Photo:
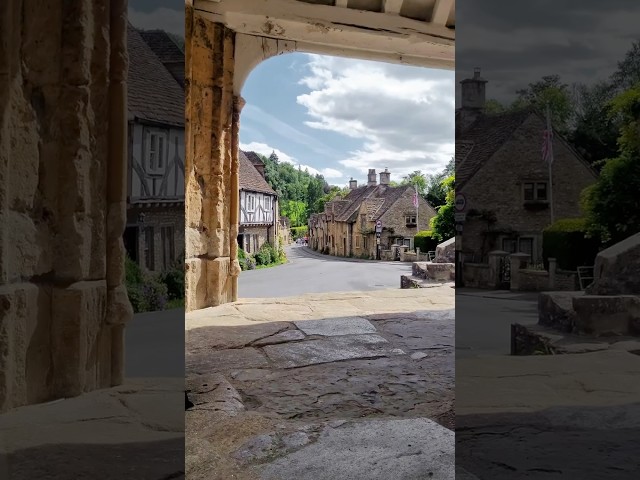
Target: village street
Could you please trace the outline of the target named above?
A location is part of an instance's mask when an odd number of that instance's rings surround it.
[[[306,247],[294,245],[285,249],[289,263],[281,266],[265,269],[241,272],[239,283],[239,298],[278,297],[315,293],[346,291],[364,291],[388,288],[398,288],[400,284],[400,275],[411,273],[411,264],[398,262],[382,262],[333,257],[320,254]]]
[[[193,407],[186,411],[187,438],[186,473],[190,479],[362,479],[454,479],[454,288],[448,286],[403,290],[399,288],[400,273],[407,273],[411,265],[343,260],[320,256],[299,247],[288,250],[290,264],[269,269],[242,273],[239,302],[191,312],[186,317],[186,384]]]

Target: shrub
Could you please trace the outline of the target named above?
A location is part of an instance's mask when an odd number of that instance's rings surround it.
[[[184,276],[184,259],[178,259],[173,266],[166,270],[160,275],[160,279],[167,287],[168,300],[180,299],[184,298],[185,281]]]
[[[543,231],[543,257],[545,268],[548,268],[548,258],[556,258],[558,268],[575,271],[578,266],[593,265],[596,256],[599,250],[600,242],[594,238],[586,237],[587,227],[585,219],[579,218],[571,219],[559,219]]]
[[[256,262],[255,258],[249,255],[244,259],[244,269],[247,270],[254,270],[256,267]]]
[[[426,231],[421,231],[416,234],[414,240],[414,244],[415,248],[419,248],[421,252],[425,253],[429,251],[434,251],[439,242],[438,240],[431,230],[424,230]]]
[[[273,247],[268,243],[264,243],[256,253],[255,258],[258,265],[269,265],[274,262],[273,253]]]
[[[243,249],[239,248],[238,247],[238,252],[237,257],[238,255],[238,260],[241,260],[246,258],[246,253]]]

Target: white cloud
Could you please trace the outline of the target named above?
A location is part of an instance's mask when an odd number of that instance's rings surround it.
[[[305,124],[312,128],[334,132],[362,141],[362,147],[347,158],[336,158],[341,165],[365,174],[369,168],[389,168],[394,176],[420,170],[430,173],[441,170],[454,153],[454,117],[455,101],[454,72],[426,69],[381,63],[315,55],[309,55],[308,74],[299,81],[312,91],[297,97],[297,102],[306,108],[311,119]]]
[[[283,162],[288,163],[307,171],[312,175],[321,174],[323,175],[325,179],[342,178],[344,173],[332,168],[317,169],[308,165],[300,164],[295,158],[280,150],[265,143],[256,142],[252,142],[247,144],[243,143],[239,144],[242,151],[253,151],[268,157],[273,152],[275,152],[279,160]]]
[[[185,34],[185,30],[184,10],[175,10],[161,7],[151,12],[140,12],[130,7],[128,13],[128,17],[132,25],[138,28],[151,30],[160,29],[174,34],[184,38]]]

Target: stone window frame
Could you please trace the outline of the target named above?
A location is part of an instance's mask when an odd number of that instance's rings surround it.
[[[405,226],[408,227],[412,227],[417,225],[417,216],[414,212],[413,214],[405,214]]]
[[[356,235],[355,242],[355,248],[358,249],[360,248],[360,236],[358,235]]]
[[[521,181],[522,198],[524,202],[549,203],[549,184],[548,180],[532,179]],[[544,185],[545,194],[544,198],[538,198],[538,188],[540,185]],[[527,185],[532,185],[532,198],[527,198]]]
[[[144,168],[147,173],[151,175],[162,175],[166,172],[167,162],[168,160],[169,130],[156,127],[149,127],[145,126],[143,133],[143,150]],[[162,140],[162,150],[158,156],[158,160],[157,165],[152,165],[150,154],[153,137],[156,137]]]

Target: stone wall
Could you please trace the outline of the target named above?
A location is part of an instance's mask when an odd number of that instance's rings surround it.
[[[127,129],[126,94],[127,60],[126,49],[127,5],[125,1],[57,0],[38,3],[8,0],[1,3],[0,82],[0,237],[0,410],[74,395],[122,383],[123,371],[124,326],[133,313],[124,288],[124,248],[122,237],[126,220],[126,167]],[[23,15],[30,9],[38,9],[38,15]]]
[[[192,5],[190,1],[186,5],[186,60],[185,64],[186,110],[186,151],[185,162],[186,188],[185,203],[186,256],[185,263],[185,311],[219,305],[237,299],[237,281],[240,270],[237,253],[239,202],[238,136],[240,111],[243,105],[242,99],[233,94],[235,33],[221,24],[214,23],[196,14]]]
[[[496,288],[492,283],[492,277],[489,264],[473,263],[464,262],[463,265],[463,270],[462,277],[464,286],[470,288]]]
[[[522,269],[517,272],[518,278],[517,287],[513,290],[524,291],[540,291],[549,290],[550,286],[549,281],[549,272],[542,270],[532,270]]]

